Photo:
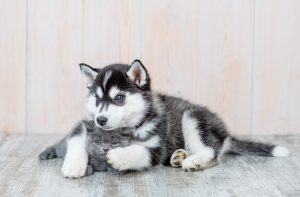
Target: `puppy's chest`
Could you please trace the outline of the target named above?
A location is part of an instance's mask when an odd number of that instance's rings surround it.
[[[161,137],[158,133],[157,130],[157,126],[155,122],[148,122],[135,130],[133,134],[133,139],[131,143],[131,144],[135,144],[150,148],[153,148],[160,147],[162,142]]]
[[[134,141],[144,141],[150,138],[154,135],[156,134],[156,130],[157,124],[156,122],[147,122],[145,123],[139,127],[134,131],[133,136]]]

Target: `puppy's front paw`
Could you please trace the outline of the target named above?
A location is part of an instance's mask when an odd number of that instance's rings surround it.
[[[62,167],[61,171],[64,177],[69,178],[79,178],[84,176],[86,172],[87,164],[83,162],[72,163],[68,162],[64,162],[63,166]]]
[[[120,147],[118,148],[113,149],[109,151],[108,150],[107,157],[107,163],[108,163],[114,168],[120,171],[121,171],[129,169],[128,162],[128,156],[125,149]]]
[[[182,149],[179,149],[175,151],[174,152],[171,157],[170,160],[170,164],[174,167],[180,167],[182,165],[182,161],[188,156],[188,152],[186,150]]]

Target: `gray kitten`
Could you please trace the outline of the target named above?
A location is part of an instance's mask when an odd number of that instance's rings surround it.
[[[93,171],[112,171],[116,172],[117,170],[111,167],[107,162],[106,153],[110,150],[118,147],[122,147],[129,146],[132,139],[131,135],[127,134],[127,129],[122,129],[111,131],[105,131],[100,128],[95,126],[94,121],[85,121],[84,124],[86,126],[87,134],[87,150],[89,157],[89,161],[86,172],[86,175],[89,175],[93,173]]]
[[[47,148],[38,156],[40,160],[46,160],[56,158],[64,158],[66,153],[67,146],[66,140],[80,133],[84,130],[86,131],[86,145],[89,158],[88,165],[86,171],[86,176],[93,174],[94,171],[111,171],[118,172],[107,163],[106,152],[114,148],[121,147],[129,146],[132,139],[131,135],[127,134],[130,129],[124,128],[111,131],[105,131],[100,128],[95,126],[94,121],[83,120],[75,126],[71,133],[63,139],[55,144]]]

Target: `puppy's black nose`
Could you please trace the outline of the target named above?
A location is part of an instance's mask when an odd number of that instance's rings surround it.
[[[106,153],[109,149],[108,147],[104,147],[103,149]]]
[[[97,123],[102,126],[104,126],[106,124],[107,120],[107,118],[103,116],[99,116],[97,119]]]

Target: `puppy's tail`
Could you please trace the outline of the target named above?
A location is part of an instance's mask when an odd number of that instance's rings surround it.
[[[268,144],[256,142],[244,140],[240,140],[233,137],[228,137],[223,145],[226,146],[227,151],[225,152],[231,152],[239,154],[253,155],[258,156],[262,156],[281,157],[287,157],[289,154],[289,150],[283,146],[279,146]]]

